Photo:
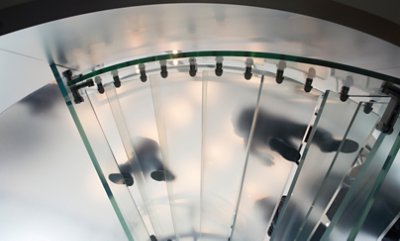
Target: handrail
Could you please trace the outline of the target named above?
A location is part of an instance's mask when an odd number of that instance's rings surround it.
[[[400,84],[400,78],[369,70],[344,64],[323,60],[312,58],[290,55],[267,52],[235,51],[225,50],[227,51],[198,51],[173,53],[163,54],[130,60],[104,67],[82,75],[68,81],[68,86],[71,86],[85,80],[107,72],[135,65],[164,60],[169,60],[182,58],[199,57],[249,57],[270,59],[277,60],[284,60],[302,63],[311,64],[327,67],[343,70],[375,78],[396,84]]]

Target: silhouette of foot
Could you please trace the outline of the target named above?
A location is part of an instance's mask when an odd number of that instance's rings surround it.
[[[285,142],[281,140],[276,138],[272,138],[269,142],[269,144],[272,150],[276,151],[283,157],[289,161],[295,162],[297,165],[299,160],[301,156],[298,150],[294,148]]]
[[[157,181],[172,181],[176,178],[175,177],[169,170],[160,169],[155,171],[154,171],[150,174],[152,179],[156,180]]]
[[[128,186],[132,186],[134,183],[133,177],[128,173],[114,173],[110,174],[109,177],[108,177],[110,181],[116,184],[126,184]]]
[[[338,140],[334,140],[332,141],[326,142],[321,144],[320,147],[321,151],[326,152],[331,152],[338,151],[341,143],[343,141]],[[345,139],[343,142],[342,148],[341,148],[340,152],[345,153],[351,153],[356,152],[359,146],[358,143],[354,141],[349,139]]]
[[[358,150],[359,146],[357,142],[354,141],[349,139],[345,139],[341,149],[340,151],[344,153],[352,153]]]

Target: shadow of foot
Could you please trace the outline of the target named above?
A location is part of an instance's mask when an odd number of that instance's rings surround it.
[[[349,139],[345,139],[343,142],[343,144],[340,150],[340,152],[345,153],[352,153],[356,151],[357,151],[359,146],[357,142],[354,141]],[[324,142],[326,143],[323,142],[320,147],[321,151],[326,152],[334,152],[339,150],[340,146],[340,145],[342,141],[338,140],[333,140],[335,141]]]
[[[299,160],[301,156],[298,150],[292,147],[283,141],[279,139],[275,138],[272,138],[269,142],[269,144],[272,150],[276,151],[283,157],[288,160],[297,164],[298,164],[298,160]]]
[[[344,153],[352,153],[358,150],[359,146],[358,143],[352,140],[348,139],[347,139],[345,140],[344,141],[342,147],[340,151]]]
[[[126,184],[128,186],[132,186],[134,183],[133,177],[130,174],[126,173],[113,173],[108,176],[108,177],[110,181],[116,184]]]
[[[166,170],[162,169],[158,169],[160,170],[153,171],[150,175],[153,180],[160,181],[171,181],[175,180],[175,176],[167,169]]]

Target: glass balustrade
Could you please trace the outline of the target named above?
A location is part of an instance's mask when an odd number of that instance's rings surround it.
[[[119,63],[76,76],[64,71],[63,79],[56,67],[52,67],[71,113],[104,187],[126,233],[131,240],[203,240],[207,241],[220,240],[337,240],[354,239],[361,229],[389,169],[397,153],[399,128],[397,123],[391,133],[390,127],[382,124],[394,97],[381,89],[384,83],[400,83],[399,79],[370,71],[339,64],[305,58],[264,53],[225,51],[204,51],[161,55]],[[389,125],[397,121],[389,119]]]

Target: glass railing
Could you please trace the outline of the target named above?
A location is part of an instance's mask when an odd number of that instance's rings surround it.
[[[398,127],[394,125],[394,132],[375,129],[393,96],[382,90],[384,83],[400,83],[397,78],[340,64],[313,59],[275,54],[232,51],[206,51],[162,55],[128,61],[78,75],[64,72],[65,79],[61,78],[56,66],[52,66],[60,88],[105,189],[127,235],[130,240],[304,240],[335,239],[341,224],[347,222],[348,232],[342,234],[344,239],[351,239],[357,235],[397,152]],[[345,216],[354,201],[354,194],[360,198],[356,214],[349,219]],[[361,190],[367,177],[372,184]],[[379,153],[380,162],[373,161]]]

